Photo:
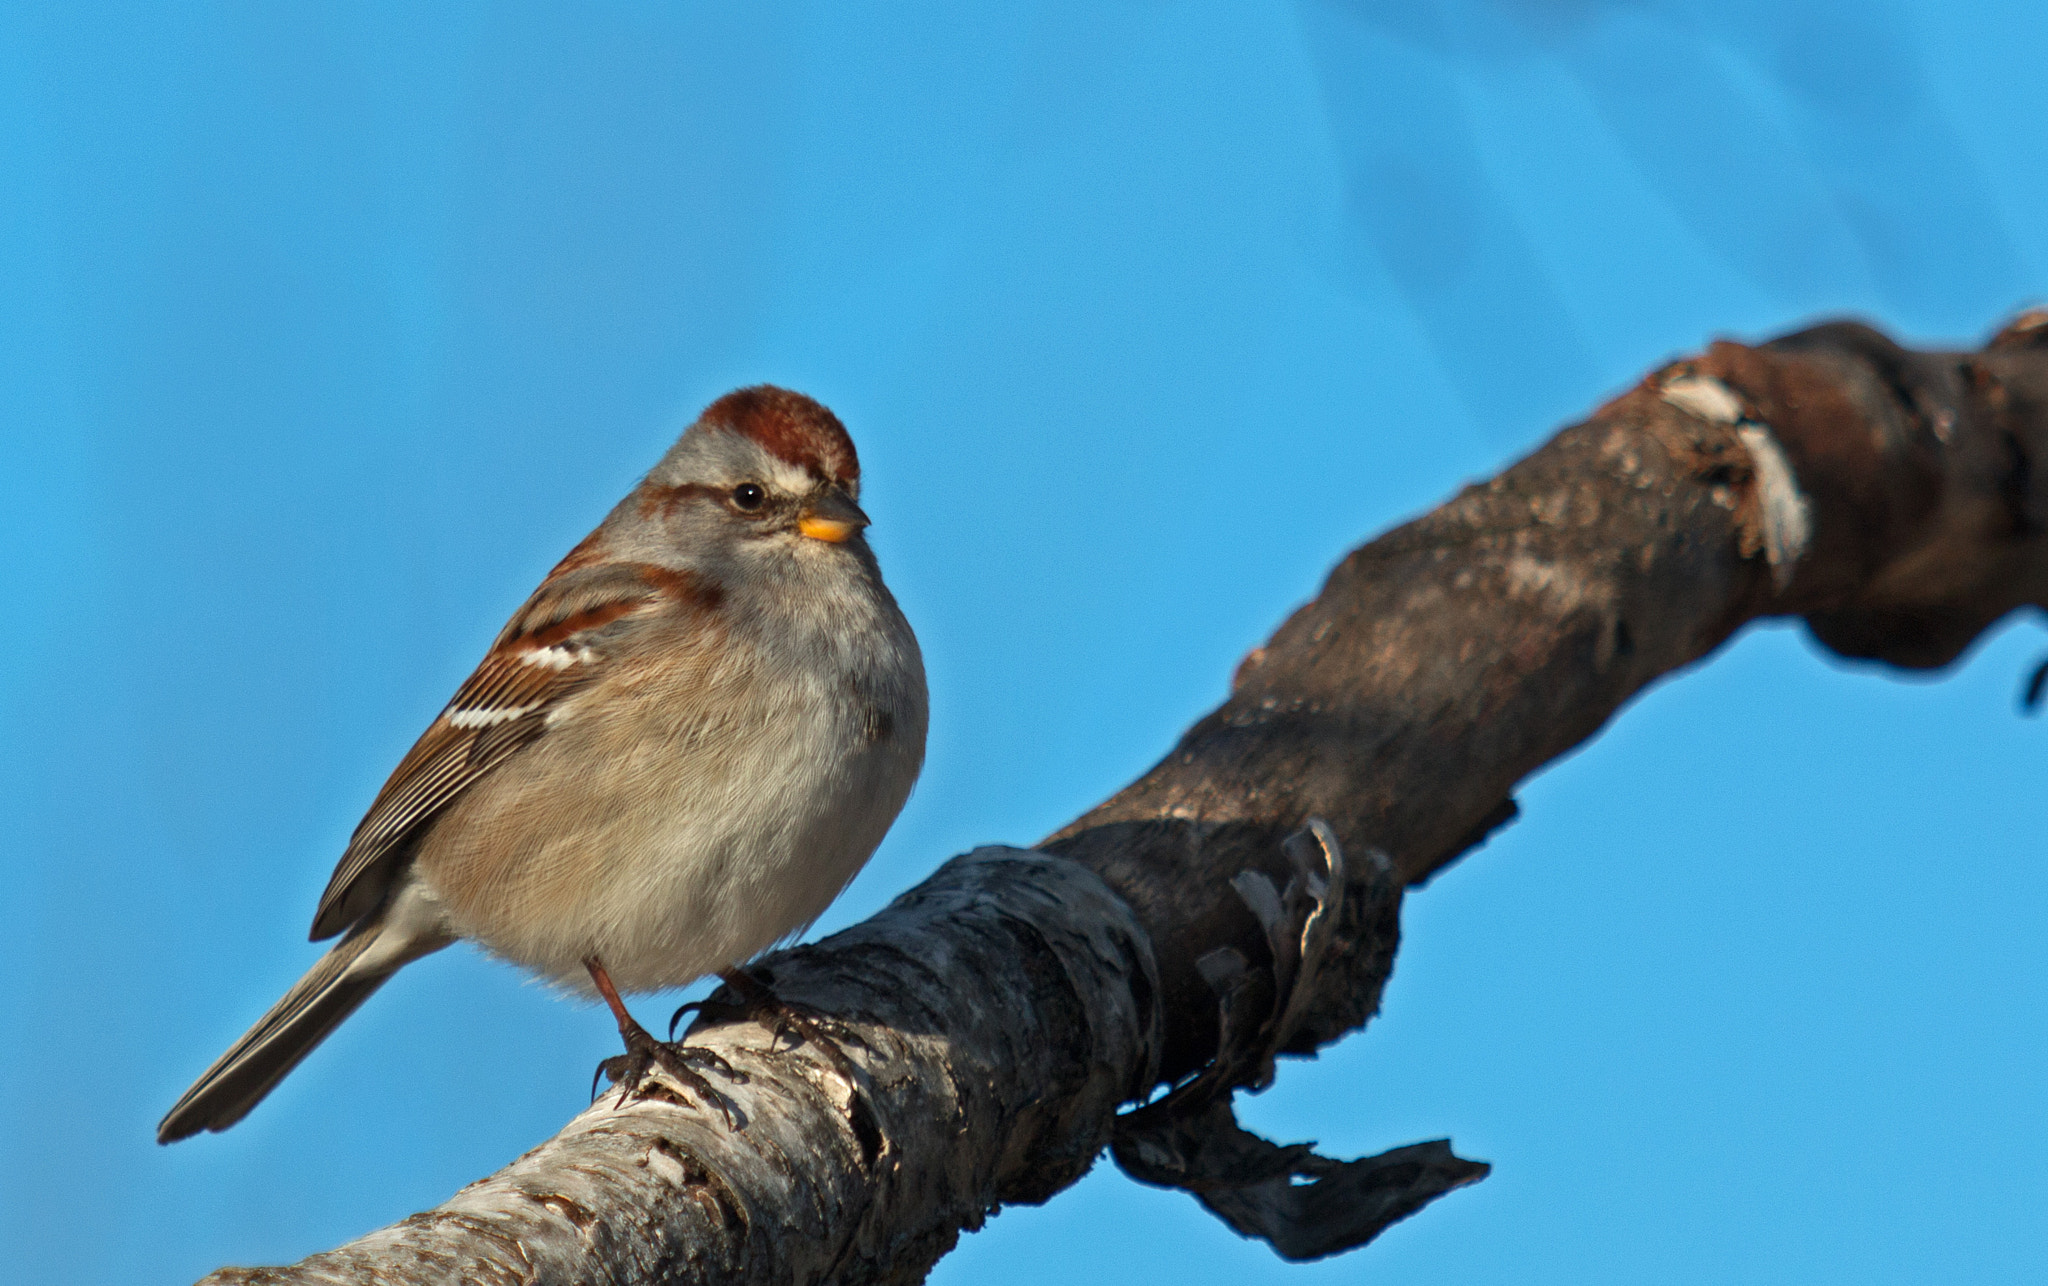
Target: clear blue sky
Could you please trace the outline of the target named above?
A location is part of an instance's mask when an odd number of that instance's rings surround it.
[[[409,969],[238,1129],[159,1150],[150,1131],[167,1104],[313,957],[304,929],[335,856],[375,789],[533,583],[715,394],[760,379],[807,389],[839,410],[861,444],[877,549],[927,648],[935,708],[928,772],[896,831],[823,928],[858,918],[974,842],[1030,842],[1140,772],[1223,691],[1230,669],[1351,545],[1494,470],[1672,353],[1849,311],[1919,340],[1973,339],[2048,286],[2048,22],[2037,5],[1853,0],[1088,2],[1057,5],[5,5],[0,14],[0,584],[18,617],[0,682],[0,1236],[6,1281],[175,1282],[223,1263],[289,1260],[404,1216],[507,1161],[579,1108],[612,1024],[461,948]],[[1525,786],[1521,823],[1413,898],[1384,1018],[1243,1107],[1259,1127],[1348,1156],[1444,1134],[1497,1170],[1354,1256],[1289,1268],[1176,1195],[1138,1188],[1107,1165],[1046,1208],[1006,1211],[937,1270],[936,1282],[2000,1282],[2048,1277],[2046,724],[2016,717],[2013,697],[2044,636],[2027,622],[2002,630],[1938,684],[1835,666],[1792,629],[1760,630],[1629,708],[1601,741]]]

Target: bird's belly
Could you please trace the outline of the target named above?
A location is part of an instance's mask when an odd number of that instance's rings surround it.
[[[456,932],[575,991],[590,991],[583,960],[596,955],[621,989],[640,991],[676,986],[743,961],[815,919],[868,858],[906,798],[918,763],[887,743],[869,744],[836,709],[809,710],[704,737],[643,727],[572,738],[553,732],[458,801],[421,841],[414,867],[444,901]]]

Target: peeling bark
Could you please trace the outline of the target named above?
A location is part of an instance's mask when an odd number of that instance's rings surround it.
[[[818,945],[780,954],[757,972],[783,995],[831,1011],[859,1039],[840,1042],[859,1075],[850,1083],[820,1049],[776,1041],[760,1023],[712,1027],[693,1042],[723,1055],[747,1080],[717,1081],[741,1116],[742,1128],[664,1088],[622,1106],[610,1090],[549,1142],[435,1209],[286,1270],[223,1270],[207,1280],[220,1283],[576,1283],[917,1281],[959,1236],[1004,1202],[1040,1202],[1080,1177],[1107,1142],[1115,1108],[1149,1084],[1159,1020],[1149,948],[1127,909],[1091,874],[1074,864],[1020,850],[984,849],[956,859],[873,918]]]
[[[1030,851],[987,849],[956,859],[866,923],[764,962],[779,992],[846,1019],[852,1082],[812,1047],[776,1050],[758,1025],[715,1026],[693,1036],[747,1074],[728,1089],[746,1128],[665,1093],[620,1108],[609,1094],[553,1139],[440,1207],[288,1269],[222,1270],[213,1282],[913,1281],[1000,1203],[1043,1201],[1080,1176],[1107,1145],[1136,1177],[1188,1188],[1233,1226],[1296,1258],[1347,1248],[1485,1170],[1430,1143],[1344,1164],[1244,1135],[1229,1114],[1230,1089],[1269,1078],[1273,1052],[1309,1053],[1370,1019],[1395,958],[1400,898],[1513,818],[1516,783],[1587,739],[1645,686],[1701,660],[1753,619],[1797,616],[1838,655],[1916,669],[1944,667],[2009,611],[2048,602],[2048,312],[2028,312],[1975,353],[1908,351],[1862,325],[1824,325],[1755,347],[1725,342],[1662,368],[1501,475],[1349,554],[1320,592],[1240,665],[1231,696],[1144,777]],[[1175,1092],[1118,1117],[1163,1082]],[[1308,860],[1300,835],[1318,836],[1324,858]]]

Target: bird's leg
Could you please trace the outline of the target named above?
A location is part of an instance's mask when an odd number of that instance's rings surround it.
[[[651,1067],[658,1066],[695,1093],[705,1104],[716,1106],[731,1128],[740,1128],[733,1106],[692,1064],[708,1065],[734,1080],[743,1081],[747,1078],[714,1052],[657,1040],[629,1014],[601,961],[593,955],[583,962],[598,990],[614,1016],[627,1052],[601,1062],[597,1074],[621,1086],[620,1107],[636,1092]]]
[[[855,1031],[834,1017],[812,1007],[780,998],[771,987],[744,970],[737,967],[719,971],[719,978],[742,998],[738,1004],[710,1000],[688,1003],[677,1010],[670,1023],[671,1036],[683,1015],[695,1009],[703,1018],[755,1020],[765,1023],[777,1039],[790,1032],[818,1048],[842,1076],[853,1077],[856,1070],[841,1046],[842,1041],[866,1050],[870,1048]]]

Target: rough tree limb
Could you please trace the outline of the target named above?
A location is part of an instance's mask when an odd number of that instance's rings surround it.
[[[1589,737],[1643,686],[1702,659],[1751,620],[1797,615],[1836,653],[1917,669],[1944,666],[2014,608],[2048,605],[2048,313],[2026,313],[1976,353],[1909,352],[1861,325],[1825,325],[1755,347],[1725,342],[1661,369],[1496,478],[1349,554],[1321,591],[1240,666],[1231,695],[1146,776],[1032,850],[982,850],[953,861],[868,922],[767,962],[779,991],[848,1019],[854,1084],[811,1047],[774,1049],[758,1025],[724,1025],[696,1034],[748,1075],[728,1089],[747,1126],[666,1095],[619,1107],[609,1093],[551,1140],[438,1208],[287,1269],[222,1270],[214,1282],[708,1282],[912,1281],[1001,1203],[1042,1201],[1078,1178],[1107,1145],[1136,1177],[1188,1188],[1224,1219],[1296,1258],[1346,1248],[1486,1170],[1433,1143],[1346,1165],[1245,1135],[1229,1114],[1230,1088],[1269,1078],[1273,1052],[1309,1053],[1369,1020],[1394,961],[1401,897],[1513,817],[1516,783]],[[1163,1083],[1179,1088],[1142,1109],[1116,1114]]]

